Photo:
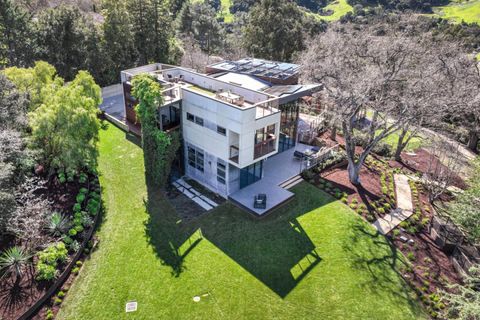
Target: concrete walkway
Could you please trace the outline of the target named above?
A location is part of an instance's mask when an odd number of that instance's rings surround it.
[[[394,177],[396,191],[397,201],[397,209],[393,210],[383,218],[379,218],[377,221],[372,224],[379,232],[383,234],[387,234],[397,226],[403,221],[410,217],[413,213],[413,205],[411,191],[407,176],[402,174],[395,174]]]
[[[202,194],[181,178],[172,183],[174,187],[200,206],[204,209],[208,211],[219,205],[204,195]]]

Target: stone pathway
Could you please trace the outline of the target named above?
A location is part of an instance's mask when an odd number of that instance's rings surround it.
[[[407,176],[402,174],[395,174],[394,177],[397,199],[397,209],[393,210],[383,218],[380,218],[372,224],[379,232],[383,234],[387,234],[397,226],[403,221],[410,217],[413,213],[413,207],[411,191],[408,181],[409,180]]]
[[[172,183],[174,187],[200,206],[200,207],[208,211],[219,205],[195,189],[181,178]]]

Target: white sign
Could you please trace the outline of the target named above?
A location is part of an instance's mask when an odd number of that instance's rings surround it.
[[[126,303],[126,311],[127,313],[137,311],[137,302],[135,301],[131,301]]]

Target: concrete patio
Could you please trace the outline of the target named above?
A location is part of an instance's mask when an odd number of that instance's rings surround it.
[[[263,168],[263,176],[261,180],[250,185],[236,192],[229,196],[230,200],[252,213],[258,216],[263,216],[272,210],[292,199],[294,194],[278,185],[299,175],[301,168],[301,160],[295,159],[293,155],[295,150],[304,152],[312,147],[298,142],[295,147],[273,156],[264,161]],[[267,194],[267,201],[265,209],[258,209],[253,207],[254,196],[260,193]]]

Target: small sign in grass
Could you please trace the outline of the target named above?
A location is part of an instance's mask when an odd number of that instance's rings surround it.
[[[135,301],[130,301],[126,303],[126,307],[125,309],[126,313],[133,312],[137,311],[137,302]]]

